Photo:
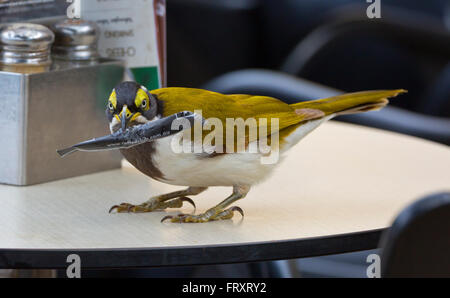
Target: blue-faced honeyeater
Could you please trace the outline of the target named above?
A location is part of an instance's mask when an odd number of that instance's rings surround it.
[[[256,119],[257,123],[262,119],[278,119],[278,128],[277,132],[266,129],[266,135],[257,134],[251,138],[249,130],[245,130],[245,146],[249,147],[252,142],[258,142],[262,136],[271,139],[276,133],[278,138],[279,154],[284,154],[310,132],[326,121],[338,115],[363,112],[381,109],[388,104],[388,99],[406,91],[402,90],[385,90],[350,93],[329,98],[292,104],[287,104],[275,98],[264,96],[242,95],[226,95],[205,90],[188,88],[164,88],[150,91],[135,82],[123,82],[114,89],[109,99],[106,112],[110,125],[111,132],[115,132],[122,128],[142,124],[185,111],[194,112],[200,110],[204,119],[215,118],[226,128],[227,119]],[[187,189],[153,197],[139,205],[124,203],[112,207],[110,211],[139,213],[172,208],[181,208],[184,202],[195,205],[190,196],[194,196],[213,186],[229,186],[234,188],[232,194],[216,206],[199,215],[188,215],[170,216],[163,218],[175,222],[205,222],[232,218],[235,211],[243,213],[240,207],[230,207],[234,202],[245,197],[251,187],[267,178],[278,163],[261,163],[261,156],[265,153],[229,150],[226,145],[224,150],[214,150],[202,153],[194,152],[174,152],[172,145],[175,135],[142,144],[131,148],[121,150],[124,157],[141,172],[152,178],[165,183],[187,187]],[[225,136],[227,129],[215,130],[225,142],[230,142]]]

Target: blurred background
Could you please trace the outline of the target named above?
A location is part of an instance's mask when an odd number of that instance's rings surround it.
[[[437,116],[450,116],[449,88],[450,24],[450,3],[445,0],[381,0],[381,19],[369,19],[365,13],[370,4],[363,0],[216,0],[167,0],[168,25],[168,77],[169,85],[200,87],[215,78],[228,72],[251,68],[260,68],[278,71],[309,80],[337,89],[347,91],[382,88],[404,88],[410,91],[408,97],[393,103],[409,110]]]

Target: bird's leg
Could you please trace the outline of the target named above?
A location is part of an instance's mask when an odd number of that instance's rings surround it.
[[[169,208],[181,208],[184,202],[187,202],[191,204],[195,207],[195,203],[189,198],[187,196],[195,195],[199,194],[207,189],[207,187],[190,187],[185,190],[179,191],[174,192],[157,196],[151,198],[147,201],[139,205],[135,205],[127,203],[122,203],[122,204],[113,206],[109,211],[110,213],[115,210],[119,213],[141,213],[150,212],[158,210],[163,210]]]
[[[228,207],[236,201],[245,197],[250,190],[250,186],[234,186],[232,195],[216,206],[208,210],[204,213],[199,215],[192,215],[180,214],[177,216],[167,216],[161,220],[163,221],[170,219],[171,222],[186,223],[201,223],[218,220],[222,220],[231,219],[234,215],[235,211],[239,212],[242,216],[244,215],[242,209],[239,207],[233,207],[226,209]]]

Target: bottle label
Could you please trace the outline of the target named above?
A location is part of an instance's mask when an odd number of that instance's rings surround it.
[[[106,0],[102,1],[82,0],[81,5],[81,18],[87,20],[95,21],[100,28],[99,52],[102,57],[125,60],[132,73],[137,82],[145,86],[150,90],[160,88],[163,84],[164,77],[163,73],[164,63],[164,59],[160,59],[164,56],[165,47],[159,33],[162,33],[160,18],[165,16],[165,5],[158,5],[160,1],[156,0],[151,1],[143,0]]]

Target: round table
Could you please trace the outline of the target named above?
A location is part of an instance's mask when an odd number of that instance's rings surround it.
[[[112,205],[123,202],[140,203],[153,195],[181,189],[151,180],[126,164],[122,169],[28,187],[0,186],[0,268],[66,268],[67,255],[76,254],[80,256],[83,268],[116,268],[231,263],[307,257],[377,248],[382,233],[402,209],[417,199],[434,192],[450,189],[450,147],[412,137],[370,128],[329,121],[293,148],[268,180],[252,189],[246,198],[235,203],[246,211],[244,220],[237,214],[232,220],[198,224],[159,223],[164,215],[194,212],[193,207],[186,205],[180,210],[142,214],[107,214]],[[231,188],[209,188],[209,190],[193,198],[197,204],[197,212],[201,212],[216,204],[230,194]]]

